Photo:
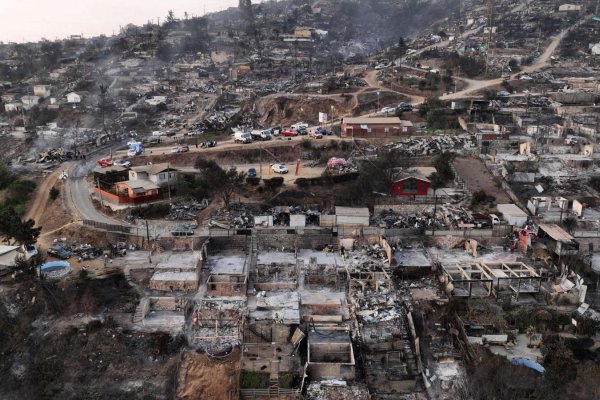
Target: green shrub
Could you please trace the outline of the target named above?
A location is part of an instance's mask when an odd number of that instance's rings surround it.
[[[56,199],[59,197],[60,193],[60,189],[59,191],[56,187],[52,187],[49,191],[49,197],[51,201],[57,200]]]
[[[282,186],[284,182],[284,178],[282,177],[273,177],[275,178],[267,179],[263,179],[265,186],[270,189],[274,189]]]

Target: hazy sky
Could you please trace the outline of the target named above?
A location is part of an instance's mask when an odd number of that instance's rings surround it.
[[[0,0],[0,41],[9,42],[37,41],[43,37],[52,40],[59,38],[63,38],[72,34],[83,34],[87,37],[103,34],[108,35],[119,32],[119,26],[124,26],[129,23],[142,24],[151,19],[155,22],[159,16],[162,22],[170,9],[174,11],[176,17],[183,17],[185,11],[190,15],[203,15],[204,11],[208,12],[221,10],[238,5],[238,0]]]

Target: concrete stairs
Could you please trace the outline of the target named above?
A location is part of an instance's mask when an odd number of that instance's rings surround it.
[[[146,310],[148,306],[149,300],[148,298],[142,298],[140,302],[136,308],[135,312],[133,316],[133,323],[136,324],[142,324],[143,320],[145,316],[145,310]]]

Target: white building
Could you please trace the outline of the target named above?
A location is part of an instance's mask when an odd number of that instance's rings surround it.
[[[581,5],[569,4],[563,4],[559,6],[558,11],[561,12],[574,12],[581,11]]]
[[[21,101],[25,110],[29,110],[40,103],[39,102],[40,97],[38,96],[22,96]]]
[[[12,102],[10,103],[6,103],[4,106],[6,112],[17,112],[21,110],[23,106],[23,104],[19,102]]]
[[[51,86],[49,85],[34,85],[33,88],[33,92],[34,96],[38,96],[44,98],[48,98],[51,94]]]
[[[497,210],[503,214],[503,219],[513,226],[522,227],[527,223],[528,218],[528,214],[526,213],[514,204],[497,204]]]
[[[175,181],[178,170],[169,166],[166,162],[162,164],[157,164],[140,166],[134,167],[129,170],[129,180],[147,180],[152,182],[157,185],[162,186],[170,182],[172,183]]]
[[[67,103],[72,104],[76,104],[80,103],[82,99],[80,95],[74,92],[72,92],[67,94]]]
[[[0,245],[0,270],[14,266],[16,263],[16,259],[19,254],[18,252],[19,246],[14,246]]]

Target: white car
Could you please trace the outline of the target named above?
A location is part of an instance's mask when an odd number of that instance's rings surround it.
[[[122,160],[118,160],[114,161],[114,165],[119,165],[127,168],[131,167],[132,164],[131,161],[123,159]]]
[[[381,109],[381,113],[392,113],[396,111],[397,110],[393,107],[385,107]]]
[[[129,149],[127,155],[129,157],[133,157],[137,155],[137,153],[135,149]]]
[[[179,153],[180,151],[180,150],[179,146],[175,146],[171,148],[171,153],[176,154],[174,153]]]
[[[271,167],[272,171],[276,173],[283,174],[285,174],[289,172],[288,168],[280,164],[273,164]]]

